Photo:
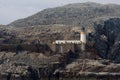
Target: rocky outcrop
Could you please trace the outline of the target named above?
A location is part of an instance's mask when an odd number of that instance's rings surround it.
[[[110,59],[114,62],[118,62],[116,63],[120,62],[120,58],[119,60],[120,54],[120,18],[113,18],[111,19],[110,19],[106,21],[105,20],[103,24],[99,24],[96,26],[95,27],[95,32],[96,30],[95,34],[96,50],[97,48],[100,57],[106,59],[112,58]]]
[[[60,64],[55,62],[59,62],[60,55],[58,54],[51,56],[47,57],[49,56],[46,56],[42,53],[32,53],[24,51],[25,52],[19,52],[18,54],[11,52],[0,52],[0,80],[14,80],[12,79],[17,80],[40,80],[40,77],[43,77],[48,78],[48,76],[53,74],[53,71],[59,67],[58,65]]]
[[[113,57],[112,58],[114,62],[119,63],[120,63],[120,33],[118,33],[118,35],[112,48],[112,55]]]

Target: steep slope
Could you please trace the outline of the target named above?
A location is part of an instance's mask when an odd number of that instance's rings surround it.
[[[96,3],[88,2],[86,3],[78,3],[70,4],[60,7],[45,9],[44,10],[33,15],[26,18],[17,20],[7,25],[10,25],[8,26],[22,27],[26,27],[40,25],[45,25],[56,24],[73,25],[77,25],[78,27],[78,25],[82,26],[91,27],[93,26],[94,22],[102,22],[100,21],[115,17],[120,17],[120,5],[110,4],[105,5]]]
[[[113,62],[120,63],[120,18],[114,18],[110,19],[106,21],[102,24],[100,24],[95,27],[95,32],[96,30],[95,35],[96,47],[99,53],[99,56],[105,59],[106,59],[110,58]]]

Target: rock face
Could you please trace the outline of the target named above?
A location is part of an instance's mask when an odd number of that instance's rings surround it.
[[[95,35],[96,47],[99,53],[99,56],[102,58],[106,59],[110,58],[115,62],[120,62],[120,58],[119,60],[120,54],[120,18],[112,18],[106,21],[102,24],[97,24],[99,25],[95,26],[95,32],[96,30]]]
[[[116,39],[114,46],[113,44],[112,52],[113,58],[111,58],[115,61],[113,62],[120,63],[120,33],[118,33],[118,35]]]

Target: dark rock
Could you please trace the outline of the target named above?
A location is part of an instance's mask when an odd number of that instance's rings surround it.
[[[112,60],[116,63],[120,63],[120,33],[119,33],[114,45],[113,44],[112,51],[112,57],[113,55]]]
[[[31,66],[30,68],[29,66],[28,71],[30,74],[29,76],[30,80],[39,80],[38,74],[36,69],[33,69]]]
[[[95,46],[98,51],[100,57],[106,59],[110,58],[114,61],[112,62],[120,62],[120,58],[119,60],[120,54],[120,41],[119,43],[120,39],[120,18],[112,18],[104,22],[104,24],[100,24],[96,26],[95,27],[95,32],[96,30],[95,35]]]

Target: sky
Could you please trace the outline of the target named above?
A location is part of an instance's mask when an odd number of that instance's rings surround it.
[[[91,2],[95,2],[105,4],[112,3],[116,4],[120,4],[120,0],[0,0],[0,24],[7,25],[5,24],[9,24],[9,23],[14,21],[15,20],[27,17],[32,15],[42,10],[47,8],[51,8],[61,6],[72,3],[76,3]]]

